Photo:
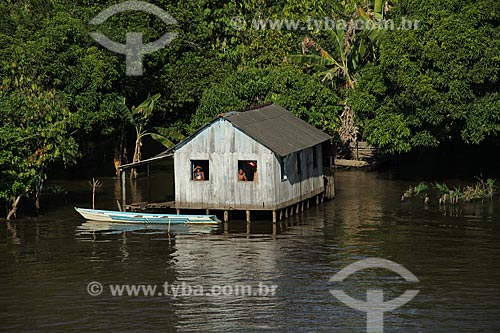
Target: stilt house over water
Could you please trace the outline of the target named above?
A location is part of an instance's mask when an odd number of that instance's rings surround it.
[[[164,157],[173,155],[175,180],[175,208],[180,209],[234,210],[266,210],[275,212],[320,195],[325,191],[323,175],[322,144],[332,137],[310,125],[279,105],[272,104],[244,111],[221,114],[171,149],[150,160],[152,162]],[[148,160],[139,163],[145,164]]]

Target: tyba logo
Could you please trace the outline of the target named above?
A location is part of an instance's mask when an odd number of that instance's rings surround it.
[[[116,53],[122,54],[126,55],[126,75],[131,76],[139,76],[143,74],[143,66],[142,59],[145,54],[149,54],[155,52],[169,44],[172,40],[176,38],[178,34],[167,32],[157,40],[147,44],[143,44],[143,37],[142,33],[134,32],[126,32],[126,44],[121,44],[111,40],[99,32],[90,32],[91,37],[103,46]],[[108,8],[100,13],[89,22],[91,25],[98,25],[103,23],[110,17],[121,12],[133,10],[140,11],[155,15],[168,25],[177,24],[176,20],[162,9],[152,4],[141,1],[127,1]]]
[[[383,333],[383,320],[384,312],[392,311],[404,305],[410,301],[418,294],[419,290],[407,290],[400,296],[384,303],[383,290],[377,289],[368,289],[366,302],[354,299],[341,290],[330,290],[330,293],[342,302],[350,307],[367,313],[367,333]],[[361,270],[372,268],[381,268],[390,270],[398,274],[408,282],[419,282],[417,277],[404,267],[394,262],[388,260],[377,258],[370,258],[361,260],[349,265],[340,271],[330,279],[330,282],[339,282],[343,281],[349,276]]]

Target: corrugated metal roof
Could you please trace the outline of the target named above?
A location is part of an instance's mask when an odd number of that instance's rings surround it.
[[[119,169],[127,169],[154,162],[172,156],[174,151],[183,146],[207,127],[222,117],[233,124],[237,128],[261,144],[265,146],[275,153],[281,156],[286,156],[292,153],[306,149],[331,139],[329,135],[311,125],[297,117],[291,112],[282,107],[277,104],[270,104],[245,111],[222,114],[200,128],[175,146],[159,154],[152,158],[138,162],[120,166]]]
[[[269,105],[242,112],[233,112],[225,114],[223,117],[229,121],[237,128],[255,140],[281,156],[286,156],[292,153],[314,146],[330,139],[331,137],[325,133],[297,117],[291,112],[276,104]]]

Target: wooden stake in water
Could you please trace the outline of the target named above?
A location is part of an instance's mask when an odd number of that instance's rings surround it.
[[[98,188],[102,187],[103,183],[99,180],[94,179],[96,178],[92,178],[92,181],[89,181],[89,183],[92,188],[92,209],[95,209],[95,195]]]
[[[170,242],[171,236],[171,223],[169,219],[168,222],[168,238]]]

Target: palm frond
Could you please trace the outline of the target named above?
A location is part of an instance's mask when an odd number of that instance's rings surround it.
[[[154,105],[156,101],[160,98],[161,94],[156,94],[154,95],[149,97],[136,108],[133,110],[134,114],[138,114],[140,113],[142,117],[146,119],[150,117],[154,108]]]
[[[127,107],[125,103],[125,99],[123,99],[123,102],[118,104],[118,110],[120,115],[124,122],[131,124],[134,124],[135,122],[133,115],[133,112]]]
[[[152,133],[150,134],[153,139],[159,142],[165,146],[165,147],[169,148],[174,147],[175,143],[169,139],[172,139],[178,142],[182,141],[185,137],[182,133],[173,128],[156,127],[153,129],[157,132],[156,133]]]

